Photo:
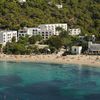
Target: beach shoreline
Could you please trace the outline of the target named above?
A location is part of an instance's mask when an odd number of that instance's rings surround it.
[[[99,56],[97,55],[74,55],[60,56],[54,54],[48,55],[9,55],[1,54],[0,57],[0,61],[15,62],[27,62],[42,63],[47,63],[62,64],[72,64],[85,65],[100,67],[100,54]]]

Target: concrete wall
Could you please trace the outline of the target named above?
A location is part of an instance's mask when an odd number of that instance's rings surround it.
[[[82,48],[81,46],[72,46],[72,54],[81,54]]]

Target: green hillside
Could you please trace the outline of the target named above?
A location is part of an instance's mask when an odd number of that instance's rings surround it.
[[[85,34],[93,34],[100,35],[100,0],[50,0],[27,0],[27,2],[23,4],[21,4],[16,0],[0,0],[0,28],[5,29],[18,29],[21,27],[27,26],[29,27],[38,26],[39,24],[48,23],[68,23],[69,27],[79,27],[82,29],[82,33]],[[63,4],[63,8],[61,9],[59,9],[54,5],[62,3]]]

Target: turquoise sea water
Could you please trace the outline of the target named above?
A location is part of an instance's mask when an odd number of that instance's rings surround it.
[[[68,64],[53,64],[39,63],[21,62],[17,63],[11,62],[0,62],[0,100],[100,100],[100,68],[85,66],[74,65]]]

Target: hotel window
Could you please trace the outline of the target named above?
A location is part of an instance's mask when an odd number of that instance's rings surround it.
[[[51,29],[55,28],[53,27],[55,26],[51,26]]]
[[[48,26],[48,29],[50,29],[50,26]]]

